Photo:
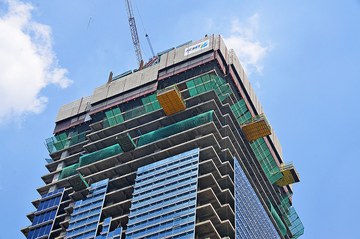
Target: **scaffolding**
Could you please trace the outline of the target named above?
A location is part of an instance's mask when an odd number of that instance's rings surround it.
[[[178,89],[177,86],[172,86],[159,91],[158,90],[157,97],[157,98],[165,113],[168,116],[184,110],[186,109],[186,106],[181,94]]]
[[[241,127],[244,133],[247,140],[251,142],[255,140],[266,136],[271,135],[271,128],[264,114],[262,114],[255,117],[252,117],[251,120],[241,125]]]

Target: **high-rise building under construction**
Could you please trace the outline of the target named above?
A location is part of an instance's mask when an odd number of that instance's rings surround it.
[[[190,42],[160,53],[140,70],[126,72],[117,76],[110,74],[107,83],[95,89],[92,95],[63,106],[58,113],[53,136],[45,141],[51,157],[46,166],[50,172],[42,177],[45,185],[38,188],[39,198],[32,202],[36,209],[27,215],[32,224],[21,231],[28,239],[43,238],[75,239],[86,238],[98,239],[123,238],[243,238],[248,239],[297,238],[303,234],[304,228],[292,204],[292,184],[299,181],[299,177],[293,165],[283,162],[281,147],[275,134],[269,123],[240,63],[233,51],[227,49],[221,37],[212,35],[195,42]]]

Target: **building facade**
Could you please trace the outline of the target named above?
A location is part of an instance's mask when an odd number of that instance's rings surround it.
[[[58,113],[53,136],[45,141],[51,157],[46,166],[50,172],[42,177],[45,185],[38,188],[39,198],[32,202],[37,210],[27,215],[32,224],[21,230],[27,239],[44,238],[74,239],[87,238],[95,239],[146,238],[239,238],[243,239],[297,238],[303,234],[304,228],[292,204],[293,189],[291,185],[299,181],[299,177],[293,165],[284,163],[280,144],[270,125],[239,61],[232,50],[228,50],[220,36],[211,35],[195,42],[189,42],[160,53],[140,70],[126,72],[114,77],[110,73],[107,83],[95,89],[92,95],[63,106]]]

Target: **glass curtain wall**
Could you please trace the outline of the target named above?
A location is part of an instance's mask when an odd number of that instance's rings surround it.
[[[194,238],[195,234],[196,206],[199,157],[199,149],[194,149],[178,155],[147,165],[138,169],[135,184],[126,237],[127,239],[140,238]]]

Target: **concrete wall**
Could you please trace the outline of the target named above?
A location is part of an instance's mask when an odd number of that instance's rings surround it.
[[[87,108],[90,102],[90,96],[86,97],[82,97],[82,98],[70,103],[63,106],[60,109],[57,116],[56,121],[57,122],[86,112],[88,108]]]

